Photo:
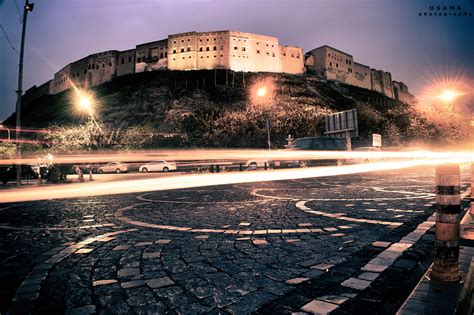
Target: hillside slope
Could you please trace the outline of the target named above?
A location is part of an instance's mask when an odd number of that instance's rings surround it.
[[[268,114],[272,122],[272,140],[275,147],[282,147],[288,134],[297,137],[320,135],[324,133],[324,116],[333,112],[354,108],[358,110],[360,140],[368,140],[372,133],[382,133],[384,144],[393,145],[417,139],[425,140],[450,139],[446,132],[433,124],[408,105],[386,97],[379,93],[350,86],[322,81],[310,76],[262,73],[234,73],[221,70],[211,71],[176,72],[162,71],[140,73],[117,78],[112,81],[92,89],[96,105],[96,120],[111,130],[124,130],[133,126],[158,133],[177,133],[185,136],[175,145],[184,146],[228,147],[266,147],[266,133],[265,120]],[[47,128],[54,126],[76,126],[85,122],[87,117],[78,113],[74,100],[75,93],[72,89],[59,94],[45,96],[22,108],[22,127]],[[254,93],[259,86],[267,87],[272,97],[259,100]],[[3,123],[13,127],[15,119],[14,114]]]

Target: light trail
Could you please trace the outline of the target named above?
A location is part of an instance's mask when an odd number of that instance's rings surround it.
[[[342,159],[342,160],[361,159],[383,159],[385,160],[396,159],[469,159],[474,162],[474,152],[447,152],[425,151],[385,151],[375,152],[353,151],[311,151],[289,150],[277,150],[273,151],[263,150],[153,150],[149,151],[134,151],[118,153],[112,152],[102,152],[95,153],[54,155],[54,164],[94,164],[105,163],[114,161],[119,162],[142,162],[155,160],[180,161],[207,161],[207,164],[217,163],[215,161],[230,161],[243,162],[251,160],[259,160],[276,161]],[[21,164],[36,164],[38,156],[24,158],[19,160],[15,159],[6,159],[0,160],[0,165]]]
[[[422,160],[399,162],[391,162],[355,165],[293,169],[265,171],[188,175],[172,177],[110,182],[90,182],[26,188],[20,188],[2,191],[0,195],[0,203],[70,198],[144,192],[180,189],[233,184],[283,180],[311,178],[346,175],[369,172],[401,169],[424,165],[434,165],[448,163],[465,163],[470,161],[471,159],[462,158],[450,159]]]

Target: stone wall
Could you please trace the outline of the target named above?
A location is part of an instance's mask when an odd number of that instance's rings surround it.
[[[167,38],[162,40],[156,41],[138,45],[136,46],[135,73],[146,71],[150,71],[163,69],[167,69],[168,43]]]
[[[131,50],[120,51],[118,55],[117,74],[117,76],[121,76],[129,74],[135,73],[135,59],[136,49],[129,49]]]
[[[301,74],[305,72],[304,61],[304,54],[302,48],[294,46],[279,46],[280,52],[281,72],[286,73],[297,74]]]
[[[353,73],[353,85],[363,88],[367,89],[371,89],[371,71],[370,67],[356,62],[354,62]]]

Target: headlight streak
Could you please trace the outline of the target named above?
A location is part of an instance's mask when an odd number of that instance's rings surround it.
[[[48,186],[12,189],[0,192],[0,203],[33,201],[40,200],[72,198],[118,194],[147,192],[202,187],[210,186],[257,182],[337,176],[379,171],[393,170],[425,165],[434,165],[448,163],[466,163],[472,161],[472,154],[469,158],[465,157],[425,160],[417,160],[398,162],[388,162],[328,167],[320,167],[297,169],[288,169],[265,171],[220,173],[216,174],[180,175],[172,177],[108,182],[90,182],[71,184],[63,184]]]

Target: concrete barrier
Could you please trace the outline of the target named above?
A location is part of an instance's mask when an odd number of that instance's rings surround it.
[[[453,164],[448,164],[444,165],[440,165],[436,167],[436,207],[435,246],[434,261],[431,276],[435,280],[451,282],[460,280],[459,263],[460,220],[459,216],[461,209],[460,186],[460,170],[459,165]]]

